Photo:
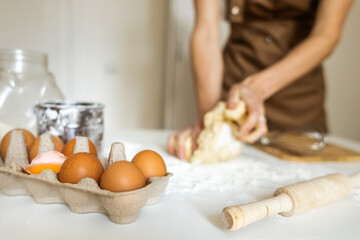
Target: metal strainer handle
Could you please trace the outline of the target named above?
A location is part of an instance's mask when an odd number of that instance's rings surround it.
[[[302,156],[306,156],[313,155],[321,151],[325,148],[326,144],[324,133],[320,131],[315,128],[300,128],[298,129],[292,129],[281,131],[276,132],[272,132],[260,138],[259,142],[263,145],[270,145],[294,154]]]

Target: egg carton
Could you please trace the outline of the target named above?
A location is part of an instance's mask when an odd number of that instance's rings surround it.
[[[37,175],[27,175],[21,171],[28,164],[25,139],[21,131],[14,130],[11,135],[8,151],[5,161],[0,158],[0,188],[3,194],[12,196],[19,195],[28,195],[32,196],[35,202],[41,204],[61,203],[66,204],[74,213],[89,213],[94,212],[106,214],[111,221],[120,224],[128,224],[137,220],[140,210],[146,205],[152,205],[158,203],[167,185],[172,173],[168,173],[163,177],[154,177],[150,178],[148,184],[144,187],[136,190],[116,193],[101,189],[93,178],[85,178],[80,180],[77,184],[63,183],[59,182],[55,173],[50,170],[45,170]],[[125,160],[117,158],[125,156],[122,143],[113,143],[109,157],[101,159],[103,165],[105,166],[117,160]],[[39,153],[47,150],[52,150],[53,144],[50,135],[43,135],[40,140]],[[81,146],[88,150],[87,138],[79,138],[76,141],[74,152],[81,152]]]

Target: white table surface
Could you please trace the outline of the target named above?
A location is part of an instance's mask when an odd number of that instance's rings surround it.
[[[248,239],[360,239],[360,202],[359,195],[352,194],[346,198],[300,215],[289,218],[277,217],[263,220],[236,231],[232,232],[222,229],[220,222],[220,212],[226,205],[220,197],[216,198],[192,199],[191,194],[179,196],[170,191],[165,193],[159,203],[153,206],[146,206],[142,209],[136,222],[125,225],[113,224],[104,214],[96,213],[78,214],[71,212],[67,206],[62,204],[53,204],[43,205],[37,204],[28,196],[6,196],[0,193],[0,239],[97,239]],[[169,132],[158,130],[118,130],[105,133],[105,140],[104,149],[109,149],[111,143],[115,141],[121,141],[137,143],[146,148],[152,148],[161,152],[166,161],[167,156],[165,152],[166,141]],[[360,162],[354,163],[340,163],[324,164],[335,172],[350,173],[360,170]],[[338,138],[333,138],[334,142],[345,145],[356,150],[360,150],[360,143]],[[246,146],[245,151],[255,155],[260,154],[262,162],[271,157]],[[240,190],[232,194],[242,194]],[[176,174],[176,169],[172,169],[172,173]],[[312,163],[311,165],[322,165]]]

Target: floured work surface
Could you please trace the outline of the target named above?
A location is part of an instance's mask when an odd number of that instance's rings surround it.
[[[325,148],[317,153],[312,155],[305,155],[303,156],[292,153],[274,145],[263,145],[259,143],[254,144],[253,146],[269,154],[279,158],[283,160],[291,161],[314,162],[345,162],[360,161],[360,153],[350,149],[331,143],[327,142]],[[290,145],[296,146],[296,144],[301,144],[303,136],[293,135],[288,135],[283,137],[287,144],[292,144]]]

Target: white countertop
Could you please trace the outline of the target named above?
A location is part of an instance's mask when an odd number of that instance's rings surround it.
[[[170,165],[169,171],[174,173],[174,177],[170,181],[168,188],[159,203],[153,206],[146,206],[142,209],[136,222],[125,225],[119,225],[111,222],[106,215],[98,213],[78,214],[71,212],[67,206],[62,204],[39,205],[35,203],[30,196],[6,196],[0,193],[0,239],[133,239],[289,239],[360,239],[360,229],[358,225],[360,221],[360,190],[354,193],[346,198],[330,204],[290,218],[285,218],[277,215],[253,224],[234,232],[223,230],[220,223],[220,214],[222,209],[227,206],[229,202],[234,202],[243,193],[240,187],[238,191],[228,192],[203,194],[188,192],[171,191],[176,185],[176,165]],[[158,130],[121,130],[105,133],[105,152],[113,141],[123,141],[130,146],[135,143],[142,148],[151,148],[159,152],[164,157],[165,161],[175,161],[166,152],[166,142],[169,132]],[[262,153],[248,146],[244,150],[244,154],[251,156],[258,161],[286,164],[296,167],[307,169],[317,169],[314,174],[324,168],[328,172],[340,172],[348,174],[360,170],[360,162],[352,163],[331,163],[327,164],[311,163],[286,163]],[[360,150],[360,143],[338,138],[331,138],[336,142],[347,146],[356,150]],[[275,189],[264,186],[263,193],[254,196],[269,197]],[[233,200],[224,198],[234,196]]]

